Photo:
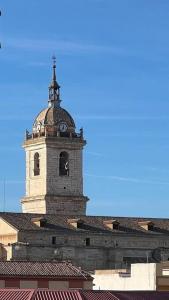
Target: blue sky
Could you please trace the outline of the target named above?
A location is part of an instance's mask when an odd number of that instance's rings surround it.
[[[47,105],[48,84],[51,78],[51,57],[55,53],[57,60],[57,78],[61,86],[62,104],[72,115],[76,122],[77,128],[83,126],[87,145],[84,152],[84,192],[90,199],[88,206],[88,213],[102,215],[139,216],[168,217],[169,203],[169,37],[169,0],[85,0],[31,0],[27,1],[19,0],[1,0],[2,15],[0,19],[0,38],[2,45],[0,53],[0,134],[1,138],[0,155],[0,210],[20,211],[19,200],[24,194],[24,183],[25,171],[24,152],[21,146],[23,141],[25,128],[31,129],[34,118],[41,109]],[[4,178],[6,182],[6,200],[4,205]]]

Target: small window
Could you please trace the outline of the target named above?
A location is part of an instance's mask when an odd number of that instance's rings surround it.
[[[116,222],[114,223],[113,224],[113,229],[115,230],[119,230],[119,224],[120,223]]]
[[[83,285],[83,280],[69,280],[69,289],[83,289],[84,288]]]
[[[38,280],[38,288],[44,289],[48,289],[49,287],[49,281],[45,280],[41,279],[43,280]]]
[[[69,156],[67,152],[62,152],[60,153],[59,162],[59,175],[62,176],[69,176]]]
[[[56,237],[54,235],[52,238],[52,244],[55,245],[56,243]]]
[[[16,288],[20,288],[20,280],[18,279],[6,279],[5,282],[5,288],[12,288],[12,289]]]
[[[90,238],[86,238],[85,240],[86,246],[90,246]]]
[[[149,226],[148,224],[148,229],[149,231],[153,231],[154,227],[153,223],[152,225],[151,223]]]
[[[34,156],[34,176],[36,176],[40,175],[40,161],[39,154],[37,151]]]

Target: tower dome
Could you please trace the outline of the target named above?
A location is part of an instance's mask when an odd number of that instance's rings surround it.
[[[48,133],[50,132],[53,133],[57,132],[66,133],[74,133],[75,131],[75,124],[73,119],[67,111],[61,107],[48,107],[40,112],[37,116],[33,124],[33,133],[45,132],[45,128]]]
[[[75,132],[75,123],[73,119],[69,113],[64,109],[60,106],[61,99],[60,98],[60,87],[56,80],[56,66],[55,59],[54,57],[53,68],[53,76],[52,81],[49,87],[48,107],[42,110],[37,116],[34,121],[33,126],[33,133],[35,136],[38,135],[43,135],[52,136],[59,135],[63,136],[76,135]]]

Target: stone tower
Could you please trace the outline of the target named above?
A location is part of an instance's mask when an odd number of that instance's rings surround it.
[[[49,89],[48,107],[41,111],[37,116],[33,124],[32,134],[27,131],[26,132],[25,140],[23,146],[26,152],[26,196],[21,200],[22,206],[22,211],[25,213],[50,213],[70,215],[86,215],[86,203],[88,198],[83,195],[82,153],[83,147],[86,143],[83,137],[83,133],[82,128],[78,134],[75,129],[75,124],[73,119],[67,111],[60,106],[60,87],[56,80],[56,67],[55,60],[54,58],[53,67],[53,77]]]

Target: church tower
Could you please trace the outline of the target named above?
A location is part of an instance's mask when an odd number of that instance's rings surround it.
[[[27,131],[26,132],[25,140],[23,146],[26,152],[26,196],[21,200],[22,206],[22,211],[25,213],[42,213],[72,215],[86,215],[86,203],[89,199],[83,195],[83,190],[82,157],[83,148],[86,143],[83,137],[83,130],[81,129],[79,133],[77,133],[74,121],[68,112],[60,106],[61,101],[60,96],[60,87],[56,79],[56,68],[55,57],[53,63],[53,77],[49,88],[48,107],[41,111],[37,116],[33,124],[32,134]]]

